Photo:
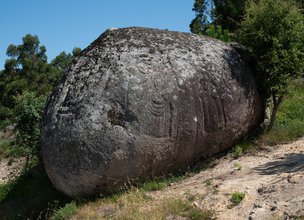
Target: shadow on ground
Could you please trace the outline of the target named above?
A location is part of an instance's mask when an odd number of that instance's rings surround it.
[[[287,154],[284,159],[270,162],[267,163],[259,166],[255,168],[261,175],[270,175],[284,173],[291,173],[300,172],[304,170],[304,154],[298,153],[290,153],[292,154]]]
[[[71,200],[57,191],[52,185],[46,174],[42,171],[33,175],[30,173],[25,173],[15,180],[13,183],[3,184],[0,185],[0,220],[11,219],[48,219],[52,214],[54,210],[64,205],[65,203]]]

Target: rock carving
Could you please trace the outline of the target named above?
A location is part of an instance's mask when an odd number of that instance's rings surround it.
[[[105,32],[75,58],[50,96],[43,116],[41,141],[43,158],[46,171],[55,187],[62,192],[73,197],[92,195],[98,193],[110,193],[136,181],[142,181],[154,176],[163,174],[187,167],[200,158],[214,154],[232,146],[260,122],[263,114],[263,106],[250,68],[234,46],[207,37],[191,34],[144,28],[124,28],[122,29],[111,29]]]

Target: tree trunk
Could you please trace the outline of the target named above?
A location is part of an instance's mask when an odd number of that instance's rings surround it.
[[[273,107],[272,111],[269,125],[267,130],[269,131],[270,130],[273,128],[276,117],[277,112],[283,100],[283,95],[282,95],[278,97],[280,98],[276,99],[275,95],[272,95],[273,101]]]

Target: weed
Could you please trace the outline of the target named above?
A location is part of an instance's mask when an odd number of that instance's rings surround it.
[[[55,212],[52,218],[50,219],[53,220],[65,220],[70,218],[74,214],[77,212],[77,206],[75,202],[76,201],[72,201],[74,202],[68,203],[63,207],[59,209],[56,211]]]
[[[147,182],[142,185],[142,189],[146,191],[155,191],[160,190],[166,187],[169,184],[165,181],[161,181],[153,180],[148,182]]]
[[[197,196],[189,192],[187,192],[186,195],[187,201],[192,202],[194,202],[197,197],[195,197]]]
[[[238,158],[242,156],[243,154],[243,149],[240,145],[236,145],[234,148],[233,152],[234,158]]]
[[[139,185],[139,187],[145,191],[155,191],[160,190],[166,187],[170,184],[174,182],[177,182],[186,177],[182,175],[166,175],[168,176],[152,179],[154,180],[149,181]]]
[[[234,163],[234,166],[233,164],[234,169],[239,170],[243,169],[242,168],[242,165],[238,163]]]
[[[207,185],[205,186],[211,186],[213,184],[213,180],[209,178],[210,179],[207,179],[203,182]]]
[[[245,193],[243,192],[233,192],[231,198],[231,202],[235,205],[239,204],[245,197]]]
[[[209,220],[216,219],[216,216],[214,211],[210,210],[202,210],[198,208],[197,208],[190,204],[179,199],[175,199],[177,200],[172,200],[170,201],[166,204],[169,210],[168,210],[170,214],[176,215],[184,217],[188,217],[195,220],[195,219],[200,220]]]

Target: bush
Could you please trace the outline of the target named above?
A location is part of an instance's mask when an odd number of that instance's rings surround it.
[[[32,92],[26,92],[16,98],[16,106],[14,109],[14,122],[16,125],[15,129],[16,133],[16,139],[14,145],[15,151],[20,153],[29,158],[33,156],[38,156],[39,159],[40,150],[39,148],[40,132],[41,128],[40,127],[41,119],[45,103],[45,96],[36,96],[36,94]]]

